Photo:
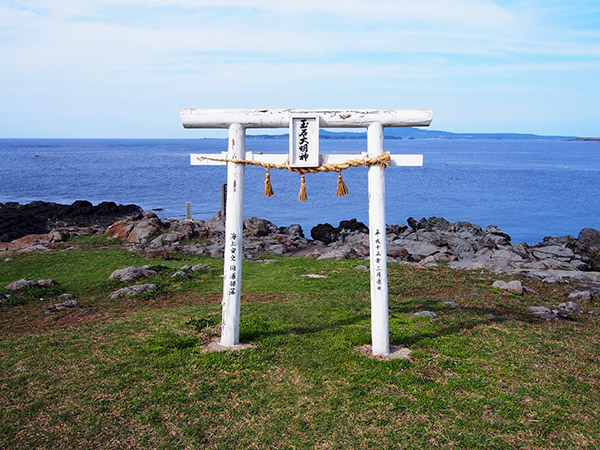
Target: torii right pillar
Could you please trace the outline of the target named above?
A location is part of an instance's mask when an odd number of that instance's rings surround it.
[[[368,170],[369,222],[370,256],[371,317],[372,351],[373,355],[385,356],[390,354],[387,264],[386,226],[385,207],[385,170],[378,165],[371,165]],[[376,157],[384,152],[384,142],[383,127],[381,123],[375,122],[368,126],[367,136],[368,144],[368,157]]]

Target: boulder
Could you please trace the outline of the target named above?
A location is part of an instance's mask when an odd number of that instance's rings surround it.
[[[431,311],[420,311],[415,313],[410,316],[412,318],[419,317],[436,318],[438,317],[437,314]]]
[[[80,308],[80,304],[75,300],[74,299],[70,299],[60,303],[51,304],[51,305],[45,307],[46,312],[50,312],[50,313],[63,311],[69,309]]]
[[[46,279],[42,280],[38,280],[37,282],[38,286],[43,287],[45,288],[59,285],[60,284],[56,281],[51,279]]]
[[[550,259],[563,260],[570,261],[576,254],[569,248],[563,246],[555,245],[534,245],[531,249],[532,255],[538,259]]]
[[[321,241],[324,245],[328,245],[335,239],[335,235],[334,228],[331,224],[325,223],[323,224],[319,224],[311,229],[311,236],[313,240]]]
[[[573,291],[568,294],[568,298],[571,300],[577,300],[590,301],[593,299],[593,295],[591,291],[587,290],[583,291]]]
[[[600,231],[592,228],[585,228],[580,231],[577,240],[580,244],[586,251],[590,251],[596,248],[600,248]]]
[[[13,282],[4,287],[12,291],[19,291],[27,288],[38,287],[38,283],[35,281],[25,277],[19,280]]]
[[[502,280],[496,280],[492,285],[493,288],[504,290],[518,294],[523,294],[524,290],[521,282],[517,280],[509,281],[511,282],[506,282]]]
[[[189,279],[193,279],[194,277],[186,272],[182,270],[176,272],[170,277],[172,278]]]
[[[547,307],[541,306],[530,306],[528,309],[535,318],[545,320],[574,320],[570,316],[559,310],[554,310]]]
[[[157,272],[139,267],[129,267],[115,270],[110,276],[108,280],[126,281],[128,282],[137,280],[141,278],[153,277],[157,275]]]
[[[600,231],[592,228],[585,228],[580,231],[577,241],[580,245],[582,254],[586,257],[591,270],[596,271],[600,271]]]
[[[351,232],[368,233],[369,231],[368,227],[363,223],[358,221],[354,217],[353,219],[340,221],[339,225],[336,230],[338,233],[343,231],[347,232]]]
[[[109,296],[112,300],[120,297],[129,297],[137,295],[144,292],[153,291],[157,290],[159,288],[154,284],[141,284],[143,285],[138,285],[122,288],[111,293]]]
[[[459,310],[463,308],[457,303],[453,301],[449,300],[442,300],[442,305],[450,307]]]
[[[261,219],[255,217],[251,217],[244,220],[243,223],[244,228],[252,235],[257,237],[266,236],[272,233],[275,233],[279,231],[275,225],[269,221]]]
[[[581,306],[574,302],[570,301],[568,302],[563,302],[555,306],[560,310],[563,311],[570,313],[580,314],[583,313]]]
[[[281,227],[279,228],[279,232],[286,235],[291,237],[292,239],[297,238],[305,238],[304,233],[302,227],[298,224],[293,224],[287,227]]]

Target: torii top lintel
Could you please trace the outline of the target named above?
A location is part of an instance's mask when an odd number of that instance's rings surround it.
[[[239,124],[247,128],[285,128],[289,126],[290,118],[296,116],[319,116],[319,126],[323,128],[365,128],[374,123],[379,123],[384,127],[398,127],[429,126],[432,119],[432,110],[424,109],[376,110],[331,110],[271,109],[254,110],[232,109],[207,109],[187,108],[180,111],[181,118],[184,128],[228,128],[233,124]]]

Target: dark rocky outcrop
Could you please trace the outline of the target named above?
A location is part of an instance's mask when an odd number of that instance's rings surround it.
[[[311,229],[311,236],[314,240],[319,241],[326,245],[336,241],[343,240],[351,234],[360,233],[368,233],[368,228],[364,223],[356,221],[358,219],[353,219],[349,220],[342,220],[339,225],[340,226],[334,228],[331,224],[326,223],[317,225]]]
[[[15,202],[0,204],[0,242],[9,242],[24,236],[35,234],[45,234],[55,228],[72,226],[83,227],[94,225],[105,227],[120,219],[135,219],[142,216],[143,210],[137,205],[118,205],[113,202],[103,202],[95,206],[89,202],[80,200],[68,205],[38,201],[23,205]]]

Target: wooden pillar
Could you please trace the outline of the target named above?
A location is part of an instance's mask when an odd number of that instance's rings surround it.
[[[389,355],[390,351],[389,342],[389,323],[388,300],[386,228],[385,207],[385,185],[384,170],[378,165],[371,165],[368,169],[369,221],[371,301],[371,314],[372,348],[373,355]],[[381,123],[376,122],[369,125],[367,134],[368,140],[368,157],[377,156],[384,152],[383,140],[383,127]]]
[[[227,162],[227,192],[225,238],[224,271],[224,279],[222,305],[222,318],[221,345],[231,347],[239,344],[240,304],[241,291],[243,232],[243,212],[244,174],[245,164]],[[245,128],[240,124],[232,124],[229,128],[229,135],[228,158],[241,160],[245,159]]]

